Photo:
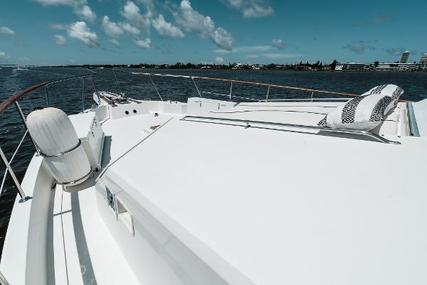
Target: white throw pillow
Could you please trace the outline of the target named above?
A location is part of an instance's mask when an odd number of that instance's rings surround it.
[[[390,84],[373,87],[372,89],[358,97],[353,98],[344,104],[339,106],[324,117],[318,124],[319,126],[328,127],[334,129],[348,129],[365,130],[369,131],[377,127],[382,122],[388,114],[392,112],[397,105],[400,96],[404,93],[403,89],[398,86]]]

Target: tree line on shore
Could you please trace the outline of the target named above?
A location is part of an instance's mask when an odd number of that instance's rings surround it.
[[[336,59],[331,64],[325,64],[320,61],[314,63],[306,62],[301,62],[294,64],[276,64],[272,63],[268,64],[249,64],[233,63],[225,64],[203,63],[196,64],[192,63],[186,63],[178,62],[174,64],[149,64],[145,63],[137,64],[100,64],[92,65],[88,64],[80,65],[67,65],[67,67],[99,68],[134,68],[145,69],[143,68],[152,69],[206,69],[229,70],[277,70],[334,70],[337,63]]]

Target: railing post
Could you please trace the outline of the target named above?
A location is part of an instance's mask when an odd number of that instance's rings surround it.
[[[161,101],[164,101],[161,95],[160,94],[158,89],[151,76],[150,74],[149,77],[151,83],[155,90]]]
[[[49,98],[48,89],[48,85],[46,85],[45,88],[45,95],[46,107],[50,106],[49,105]]]
[[[92,76],[90,76],[90,81],[91,79],[92,86],[94,90],[94,92],[97,92],[97,90]]]
[[[28,130],[28,126],[27,125],[25,116],[18,102],[19,101],[15,101],[15,105],[17,109],[19,114],[20,114],[21,119],[24,125],[26,130]],[[37,153],[38,154],[39,154],[39,150],[36,144],[30,134],[30,138]]]
[[[191,79],[194,85],[199,96],[199,97],[203,97],[201,95],[201,93],[196,83],[195,82],[194,78],[192,75]]]
[[[85,98],[84,94],[85,84],[85,80],[86,79],[82,78],[82,95],[81,93],[82,97],[82,112],[84,112],[85,108]]]
[[[232,98],[233,84],[232,80],[230,83],[229,99],[231,102]]]
[[[18,180],[5,155],[3,151],[0,146],[0,156],[4,163],[6,167],[7,172],[8,171],[12,178],[18,191],[18,195],[19,194],[21,198],[19,202],[24,202],[30,199],[30,197],[26,196]]]
[[[124,94],[123,90],[120,88],[120,83],[119,85],[118,79],[115,72],[114,67],[112,70],[115,80],[115,83],[117,88],[120,93],[121,91],[121,94]]]
[[[269,85],[267,90],[266,97],[266,101],[268,101],[270,91],[270,87]]]

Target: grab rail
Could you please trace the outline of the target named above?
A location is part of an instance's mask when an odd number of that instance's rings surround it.
[[[308,134],[313,134],[313,133],[295,130],[289,130],[289,128],[298,129],[317,131],[319,135],[320,134],[325,133],[333,135],[339,135],[358,136],[366,139],[372,141],[391,144],[400,144],[400,142],[389,140],[384,137],[375,134],[370,132],[361,130],[343,129],[334,129],[317,126],[273,122],[263,121],[248,120],[231,118],[227,118],[204,116],[199,116],[187,115],[180,120],[187,121],[205,123],[220,124],[224,125],[237,126],[248,128],[257,128],[294,132]],[[267,126],[274,126],[277,128],[270,128]]]

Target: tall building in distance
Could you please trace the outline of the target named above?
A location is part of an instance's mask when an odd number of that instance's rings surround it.
[[[427,65],[427,53],[425,53],[421,56],[420,63],[422,65]]]
[[[405,51],[404,53],[403,51],[401,58],[400,63],[407,63],[410,55],[410,52],[409,51]]]

